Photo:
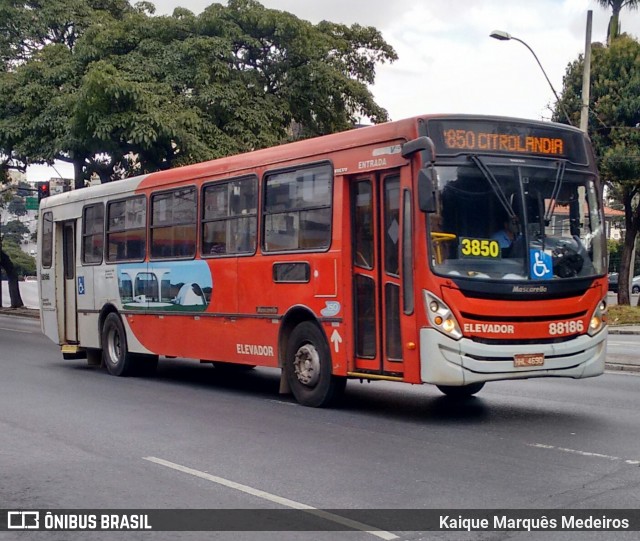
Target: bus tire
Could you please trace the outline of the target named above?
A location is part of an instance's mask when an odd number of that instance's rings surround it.
[[[484,387],[485,383],[483,382],[477,382],[471,384],[460,386],[437,385],[438,389],[447,396],[453,398],[466,398],[476,394]]]
[[[305,321],[295,327],[288,341],[284,369],[291,391],[298,402],[302,405],[312,407],[323,407],[329,405],[341,396],[346,384],[346,378],[333,376],[332,371],[330,350],[324,335],[318,326],[311,322]]]
[[[112,312],[108,314],[104,322],[102,330],[102,339],[104,363],[109,373],[115,376],[126,376],[131,375],[134,371],[136,363],[136,357],[128,351],[125,329],[118,314]]]

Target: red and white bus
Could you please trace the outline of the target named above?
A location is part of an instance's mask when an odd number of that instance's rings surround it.
[[[558,124],[499,117],[439,115],[412,118],[298,142],[61,194],[43,200],[40,209],[38,264],[43,332],[61,347],[65,358],[86,354],[90,363],[103,362],[110,373],[117,376],[155,370],[159,356],[199,359],[223,367],[281,367],[283,383],[304,406],[324,406],[341,394],[348,378],[436,384],[447,395],[468,397],[489,381],[552,376],[582,378],[603,373],[606,349],[606,248],[601,186],[589,141],[580,130]]]

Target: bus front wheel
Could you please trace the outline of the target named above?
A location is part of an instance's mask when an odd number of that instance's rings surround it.
[[[436,385],[438,389],[447,396],[453,398],[464,398],[469,397],[477,393],[484,387],[485,383],[483,382],[476,382],[468,385],[460,386]]]
[[[286,359],[284,368],[288,383],[294,396],[299,403],[305,406],[316,407],[324,407],[335,401],[344,391],[346,384],[346,378],[332,375],[331,357],[330,352],[326,339],[318,326],[310,322],[304,322],[296,326],[291,335],[288,342]]]

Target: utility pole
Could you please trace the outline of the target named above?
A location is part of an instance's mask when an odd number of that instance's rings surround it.
[[[1,210],[0,212],[0,311],[3,307],[2,286],[2,270],[3,268],[1,264],[2,250],[2,234],[1,230],[2,222]]]
[[[588,10],[587,15],[584,62],[583,73],[582,96],[582,104],[580,122],[580,128],[583,132],[588,133],[589,102],[590,96],[590,75],[591,53],[592,16],[592,10]]]

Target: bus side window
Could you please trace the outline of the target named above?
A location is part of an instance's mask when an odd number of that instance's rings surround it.
[[[201,252],[203,256],[208,256],[242,254],[249,254],[255,252],[257,229],[257,178],[253,176],[229,181],[211,183],[203,187],[203,202],[201,232],[202,242]]]
[[[151,221],[150,230],[151,258],[186,258],[195,256],[196,235],[197,199],[195,186],[166,192],[154,193],[151,200]]]
[[[331,232],[333,171],[329,163],[277,172],[272,172],[265,175],[264,234],[263,245],[264,251],[322,250],[329,247],[331,240]]]
[[[123,200],[110,202],[107,207],[107,230],[106,234],[107,252],[107,261],[111,262],[135,260],[143,260],[145,256],[146,222],[146,196],[136,196]]]
[[[82,264],[101,264],[103,259],[104,237],[104,205],[101,203],[86,206],[83,210],[82,231]]]
[[[355,243],[353,257],[353,264],[368,269],[373,269],[373,249],[374,245],[373,224],[373,200],[371,183],[368,179],[354,183],[353,188],[354,222],[354,235]]]

